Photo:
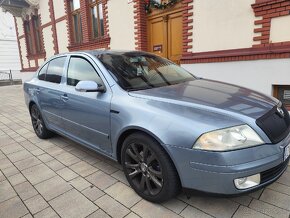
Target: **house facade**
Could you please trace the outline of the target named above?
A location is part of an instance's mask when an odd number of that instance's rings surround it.
[[[213,79],[220,80],[251,88],[267,94],[274,95],[290,107],[290,0],[132,0],[4,0],[0,7],[14,14],[21,61],[22,71],[35,71],[46,59],[55,54],[71,51],[93,49],[144,50],[163,56],[181,65],[198,76]]]
[[[12,15],[8,13],[4,13],[0,8],[0,71],[3,72],[9,72],[10,70],[14,72],[17,71],[17,72],[21,70],[20,60],[18,51],[18,47],[15,29],[14,19]],[[0,75],[1,79],[5,79],[8,77],[6,76]]]

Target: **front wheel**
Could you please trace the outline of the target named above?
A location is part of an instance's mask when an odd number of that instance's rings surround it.
[[[162,202],[168,200],[176,195],[180,189],[180,183],[178,175],[172,162],[166,152],[162,149],[160,144],[150,137],[141,133],[136,133],[127,137],[124,142],[122,147],[121,160],[125,175],[132,188],[143,198],[149,201],[156,202]]]
[[[45,125],[42,117],[38,108],[36,104],[33,104],[31,107],[30,111],[31,119],[33,127],[34,130],[37,136],[42,139],[46,139],[52,137],[53,135],[53,133],[47,129]]]

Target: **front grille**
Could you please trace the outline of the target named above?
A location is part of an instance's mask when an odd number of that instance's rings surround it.
[[[284,112],[284,116],[280,115],[277,110],[277,106],[276,106],[264,115],[256,120],[256,123],[265,133],[268,136],[272,143],[277,143],[284,139],[288,134],[290,130],[290,121],[289,114],[285,107],[283,105],[281,108]]]
[[[287,167],[289,161],[289,157],[288,160],[287,160],[280,164],[275,167],[272,168],[261,173],[261,184],[262,184],[273,179],[282,173]]]

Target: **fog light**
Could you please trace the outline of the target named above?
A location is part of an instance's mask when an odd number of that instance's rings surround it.
[[[261,180],[260,178],[260,174],[256,174],[248,177],[239,178],[234,180],[234,183],[237,189],[245,189],[253,187],[259,185]]]

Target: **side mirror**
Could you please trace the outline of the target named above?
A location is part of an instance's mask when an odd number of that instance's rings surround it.
[[[83,92],[105,92],[105,88],[102,85],[98,84],[94,81],[82,81],[78,82],[75,88],[76,91]]]

